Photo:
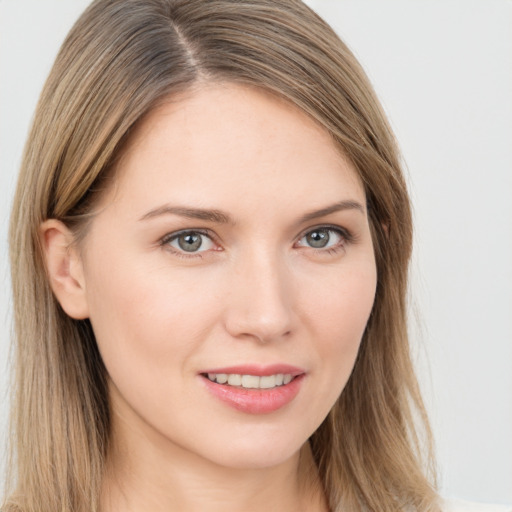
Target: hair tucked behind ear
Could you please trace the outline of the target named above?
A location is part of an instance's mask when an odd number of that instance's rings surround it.
[[[436,494],[424,471],[432,468],[431,435],[410,359],[406,321],[407,276],[412,237],[410,206],[394,139],[366,76],[349,50],[319,17],[297,0],[96,0],[82,15],[65,41],[43,90],[25,151],[11,218],[10,241],[15,323],[15,364],[11,432],[12,448],[5,512],[97,512],[105,455],[109,448],[109,415],[105,372],[89,321],[75,321],[66,316],[53,297],[46,275],[38,233],[41,222],[52,217],[64,221],[79,237],[85,233],[96,199],[109,184],[112,168],[134,126],[159,103],[204,81],[228,81],[259,87],[283,97],[316,120],[354,164],[365,186],[378,270],[377,296],[352,376],[334,408],[310,441],[332,511],[437,511]],[[426,453],[426,463],[421,461],[420,453]]]

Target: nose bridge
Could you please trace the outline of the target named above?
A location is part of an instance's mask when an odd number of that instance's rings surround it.
[[[283,258],[277,251],[265,250],[260,248],[244,255],[237,263],[230,294],[231,298],[226,314],[226,326],[229,332],[236,337],[245,336],[252,337],[265,342],[277,339],[290,333],[292,329],[293,317],[293,300],[291,275]]]

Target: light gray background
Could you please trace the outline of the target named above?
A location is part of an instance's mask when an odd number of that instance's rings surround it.
[[[411,330],[420,374],[437,441],[442,493],[478,501],[512,503],[512,1],[502,0],[312,0],[308,2],[333,25],[364,65],[390,117],[407,165],[415,210],[416,240],[411,291]],[[89,0],[0,0],[0,427],[0,437],[5,438],[10,300],[7,255],[7,219],[22,148],[40,89],[64,35]]]

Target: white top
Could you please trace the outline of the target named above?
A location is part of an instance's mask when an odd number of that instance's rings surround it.
[[[512,506],[500,505],[495,505],[478,503],[452,499],[444,500],[443,512],[512,512]]]

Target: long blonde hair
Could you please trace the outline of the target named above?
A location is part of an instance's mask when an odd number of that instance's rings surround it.
[[[108,184],[111,170],[134,126],[161,101],[201,80],[234,82],[259,87],[281,96],[313,118],[330,133],[334,142],[351,159],[364,183],[377,262],[378,281],[376,298],[351,378],[333,409],[310,440],[331,511],[437,511],[436,492],[426,475],[433,467],[431,434],[409,355],[406,319],[407,278],[412,238],[410,205],[394,138],[365,73],[347,47],[324,21],[298,0],[95,0],[76,23],[64,43],[42,93],[24,155],[11,218],[10,243],[15,319],[15,363],[11,426],[11,445],[6,512],[96,512],[104,462],[109,445],[109,408],[106,389],[106,375],[89,322],[73,320],[64,313],[53,296],[46,275],[38,231],[42,222],[50,217],[64,221],[79,235],[86,230],[92,205]]]

